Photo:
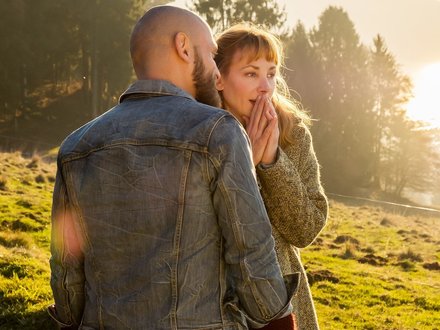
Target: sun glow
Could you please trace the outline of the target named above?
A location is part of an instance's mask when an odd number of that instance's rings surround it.
[[[414,120],[419,120],[425,122],[429,125],[435,127],[440,128],[440,62],[434,63],[424,67],[416,76],[413,82],[414,84],[414,96],[407,105],[407,113],[410,118]]]

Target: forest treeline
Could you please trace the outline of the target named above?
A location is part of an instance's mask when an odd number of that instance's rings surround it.
[[[323,182],[328,191],[361,195],[383,192],[394,198],[400,198],[406,189],[435,192],[440,185],[439,131],[424,129],[422,124],[408,119],[403,107],[412,94],[412,82],[401,70],[397,60],[379,32],[368,45],[362,43],[353,23],[343,8],[331,6],[323,11],[316,26],[309,30],[300,22],[288,22],[285,11],[275,0],[195,0],[187,5],[205,18],[214,30],[218,32],[236,22],[247,21],[263,25],[280,36],[285,46],[286,56],[283,73],[294,96],[310,114],[313,119],[312,131],[315,147],[322,169]],[[129,36],[137,18],[149,7],[166,2],[161,0],[38,0],[0,1],[0,33],[3,41],[0,45],[0,146],[4,149],[24,148],[30,150],[47,149],[58,145],[69,132],[116,104],[119,96],[134,79],[128,50]]]

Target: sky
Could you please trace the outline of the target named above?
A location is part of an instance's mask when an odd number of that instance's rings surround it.
[[[342,7],[346,11],[353,22],[362,42],[366,45],[371,47],[375,36],[379,34],[384,38],[389,50],[394,56],[402,72],[410,76],[414,84],[414,97],[408,104],[408,114],[412,119],[429,121],[433,126],[440,127],[440,0],[277,0],[281,6],[285,6],[287,13],[287,20],[286,24],[290,27],[294,27],[299,19],[308,30],[318,25],[320,15],[329,5]],[[183,6],[191,1],[183,0],[177,0],[176,4]]]

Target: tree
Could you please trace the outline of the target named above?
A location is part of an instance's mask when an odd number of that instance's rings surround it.
[[[434,131],[423,129],[421,125],[407,119],[403,106],[411,95],[411,80],[399,71],[399,67],[392,54],[388,50],[384,40],[379,34],[374,38],[372,49],[368,51],[366,47],[360,43],[352,22],[341,8],[329,7],[321,14],[318,27],[307,33],[303,25],[299,22],[287,42],[286,75],[290,87],[297,92],[302,103],[316,120],[312,128],[317,154],[323,169],[323,182],[330,191],[346,193],[357,193],[356,189],[363,187],[363,192],[383,190],[395,198],[400,198],[408,191],[438,191],[438,175],[440,167],[439,146]]]
[[[37,2],[33,1],[18,0],[0,2],[0,9],[3,15],[0,21],[0,30],[4,41],[0,45],[0,77],[0,92],[3,101],[0,105],[3,111],[0,120],[14,123],[14,131],[18,130],[20,120],[29,116],[35,101],[34,94],[37,89],[41,88],[50,81],[56,78],[54,74],[61,62],[71,59],[67,54],[70,50],[69,41],[62,16],[60,14],[60,4],[45,0]],[[56,28],[47,24],[47,17],[51,17]]]
[[[433,149],[436,156],[434,164],[432,164],[434,171],[432,175],[433,177],[433,186],[431,190],[433,197],[433,206],[437,207],[440,211],[440,128],[436,128],[431,131],[431,134],[433,138]]]
[[[353,24],[345,11],[341,8],[330,6],[320,15],[318,28],[314,28],[309,36],[318,58],[319,64],[323,71],[321,86],[325,101],[313,110],[319,120],[314,126],[314,133],[317,143],[317,152],[323,167],[323,176],[334,191],[341,191],[348,192],[355,188],[367,185],[371,176],[372,166],[371,162],[372,144],[371,128],[373,124],[370,119],[372,99],[367,62],[367,51],[360,41]]]
[[[261,25],[280,33],[281,35],[286,19],[286,14],[284,8],[280,8],[277,2],[272,0],[194,0],[192,4],[192,9],[200,14],[208,23],[214,32],[219,32],[224,30],[233,24],[245,21]]]
[[[133,75],[128,49],[129,36],[137,18],[141,15],[146,2],[137,0],[109,0],[105,1],[99,0],[79,0],[74,2],[63,0],[65,9],[70,13],[68,17],[73,41],[76,45],[76,50],[79,54],[76,65],[76,79],[82,79],[82,91],[91,111],[90,118],[96,117],[116,101],[121,92],[126,88]],[[149,6],[154,2],[150,1]]]
[[[39,139],[59,143],[61,138],[74,128],[101,113],[111,105],[116,103],[118,97],[134,77],[129,54],[129,35],[136,21],[147,7],[165,2],[164,0],[79,0],[75,1],[61,0],[54,2],[50,0],[18,0],[0,2],[2,17],[0,21],[0,34],[5,42],[0,43],[0,91],[0,132],[4,135],[24,138],[29,130],[34,135],[45,135]]]
[[[304,108],[310,112],[312,118],[319,118],[317,111],[323,108],[326,101],[324,90],[323,68],[315,49],[312,45],[309,36],[302,23],[298,22],[291,35],[286,40],[287,48],[286,46],[285,68],[284,73],[286,77],[286,81],[293,93]]]
[[[370,70],[372,81],[373,96],[374,100],[373,107],[372,120],[376,123],[372,126],[374,137],[373,153],[374,159],[374,165],[372,182],[375,187],[380,188],[382,168],[381,164],[383,142],[390,139],[390,126],[393,121],[401,121],[401,111],[402,107],[409,99],[411,92],[411,82],[409,78],[399,72],[398,66],[393,56],[387,49],[384,39],[379,34],[373,40],[374,46],[370,53]]]
[[[424,129],[422,123],[415,122],[408,119],[402,110],[399,116],[395,116],[390,127],[392,133],[384,145],[382,177],[382,183],[384,190],[393,196],[398,198],[402,196],[406,189],[420,192],[429,191],[435,189],[435,184],[439,182],[434,174],[438,171],[439,157],[439,153],[433,146],[435,136],[432,131]]]

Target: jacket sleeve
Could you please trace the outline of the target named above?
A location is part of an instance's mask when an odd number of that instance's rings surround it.
[[[292,293],[287,290],[275,255],[274,242],[271,232],[271,227],[257,184],[255,171],[252,163],[249,144],[244,131],[237,121],[230,116],[226,116],[219,120],[211,135],[209,146],[209,152],[212,164],[211,179],[214,205],[224,240],[224,253],[228,276],[233,282],[239,300],[238,304],[231,304],[231,308],[236,308],[248,321],[252,327],[259,328],[273,319],[279,318],[289,307],[289,303]]]
[[[83,264],[83,255],[80,237],[75,227],[75,213],[69,204],[69,199],[65,182],[63,178],[60,165],[59,164],[57,173],[53,197],[52,216],[51,249],[50,268],[51,266],[51,285],[55,302],[55,307],[51,306],[48,312],[61,328],[66,328],[75,329],[80,323],[82,318],[84,306],[84,288],[85,280]]]
[[[298,248],[302,248],[311,244],[325,226],[328,212],[328,202],[320,182],[319,165],[313,148],[311,135],[308,129],[302,125],[297,128],[295,135],[295,144],[287,146],[284,150],[279,148],[279,156],[275,164],[267,168],[257,167],[258,176],[261,184],[261,191],[272,225],[276,227],[286,241]]]

